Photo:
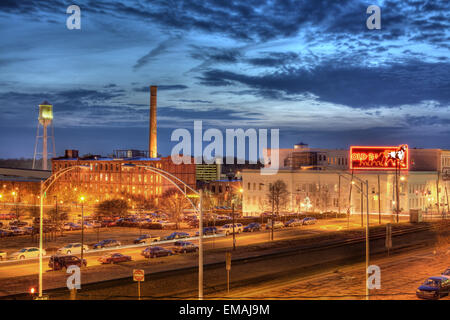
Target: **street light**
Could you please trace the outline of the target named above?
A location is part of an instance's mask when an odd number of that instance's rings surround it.
[[[81,241],[81,266],[83,265],[83,261],[84,245],[84,202],[85,198],[86,197],[82,196],[80,198],[81,206],[82,220],[82,224]]]
[[[143,168],[164,178],[172,184],[174,185],[174,187],[180,191],[192,205],[195,211],[199,212],[199,262],[198,266],[199,270],[198,285],[198,297],[200,300],[203,299],[203,207],[202,203],[203,195],[203,190],[201,189],[198,191],[194,189],[177,177],[166,171],[162,169],[147,165],[138,165],[130,163],[125,163],[120,166],[125,169],[139,168]],[[195,205],[191,199],[192,196],[187,194],[187,189],[199,197],[199,208]],[[178,182],[185,188],[181,188],[177,183]]]
[[[81,165],[75,165],[63,169],[53,174],[48,178],[40,183],[40,197],[39,195],[40,203],[40,208],[39,231],[39,298],[42,298],[43,288],[43,238],[43,203],[44,197],[49,188],[62,176],[68,172],[77,168],[86,169],[90,168],[89,166]],[[48,185],[44,187],[44,184],[48,182]]]

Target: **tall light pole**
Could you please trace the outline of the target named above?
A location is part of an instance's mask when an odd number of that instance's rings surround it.
[[[204,190],[200,189],[199,194],[200,199],[199,200],[199,264],[198,269],[199,267],[198,289],[198,296],[199,300],[203,300],[203,210],[202,206],[203,196],[203,191]]]
[[[122,168],[133,168],[138,167],[143,168],[162,177],[172,184],[172,185],[182,193],[191,204],[195,211],[199,212],[199,262],[198,269],[199,267],[198,288],[198,297],[201,301],[203,298],[203,206],[202,202],[203,194],[203,190],[201,189],[197,191],[188,185],[180,179],[172,174],[162,169],[151,166],[145,165],[138,165],[130,163],[122,164]],[[187,193],[187,189],[188,190],[193,193],[200,198],[199,204],[199,208],[191,201],[190,197]],[[182,189],[179,184],[180,184],[184,187]]]
[[[82,221],[81,244],[81,266],[83,265],[83,261],[84,245],[84,202],[85,198],[86,197],[82,196],[80,198],[81,205]]]
[[[366,300],[369,300],[369,296],[368,281],[368,277],[369,257],[369,229],[369,193],[369,189],[368,180],[366,180],[366,210],[367,214],[366,223],[366,267],[365,271],[366,277]]]
[[[89,166],[79,165],[74,165],[61,170],[53,174],[47,179],[45,181],[41,181],[40,186],[40,208],[39,231],[39,298],[42,298],[43,290],[43,200],[45,195],[48,190],[55,182],[57,180],[62,176],[68,172],[77,168],[85,169],[89,169]],[[44,186],[47,182],[49,184]]]

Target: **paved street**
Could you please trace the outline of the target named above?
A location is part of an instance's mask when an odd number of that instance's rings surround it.
[[[339,299],[365,299],[365,283],[364,264],[357,264],[352,266],[304,278],[299,278],[281,283],[272,283],[241,290],[232,291],[229,298],[234,299]],[[376,259],[369,263],[380,266],[381,272],[381,290],[370,290],[370,300],[391,300],[395,299],[402,300],[418,299],[414,293],[417,288],[428,276],[438,275],[450,266],[450,246],[446,246],[437,253],[430,249],[416,251],[406,254],[392,256],[388,258]],[[442,300],[450,300],[448,295]]]

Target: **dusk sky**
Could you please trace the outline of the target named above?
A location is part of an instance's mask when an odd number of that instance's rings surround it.
[[[33,157],[39,103],[47,100],[54,105],[56,147],[59,156],[67,149],[79,149],[82,154],[90,153],[107,155],[115,149],[148,149],[149,85],[158,85],[158,151],[167,156],[176,142],[170,142],[170,134],[177,128],[192,129],[194,120],[203,120],[204,127],[224,128],[280,128],[280,147],[290,147],[301,140],[313,147],[347,148],[351,145],[396,145],[406,143],[411,147],[434,148],[450,148],[450,1],[266,1],[262,0],[170,1],[76,1],[1,1],[0,6],[0,158]],[[381,30],[367,30],[367,7],[372,4],[381,6]],[[67,6],[75,4],[81,8],[81,30],[67,30]]]

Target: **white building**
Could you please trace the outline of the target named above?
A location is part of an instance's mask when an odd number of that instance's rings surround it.
[[[260,215],[263,212],[271,212],[272,208],[268,206],[267,196],[270,184],[280,179],[286,183],[289,194],[288,200],[283,211],[290,212],[303,212],[307,211],[320,212],[332,211],[345,213],[350,208],[351,213],[359,213],[361,208],[360,180],[369,182],[369,212],[374,213],[391,213],[396,212],[396,171],[354,171],[353,185],[351,184],[352,173],[348,168],[349,150],[312,149],[303,144],[299,144],[293,149],[280,149],[280,168],[275,175],[261,175],[259,170],[242,170],[243,202],[243,215]],[[402,170],[398,178],[400,206],[401,213],[408,213],[410,209],[421,209],[425,212],[448,211],[448,195],[450,187],[450,151],[438,149],[410,149],[410,171]],[[363,195],[364,203],[364,209],[367,203]]]

